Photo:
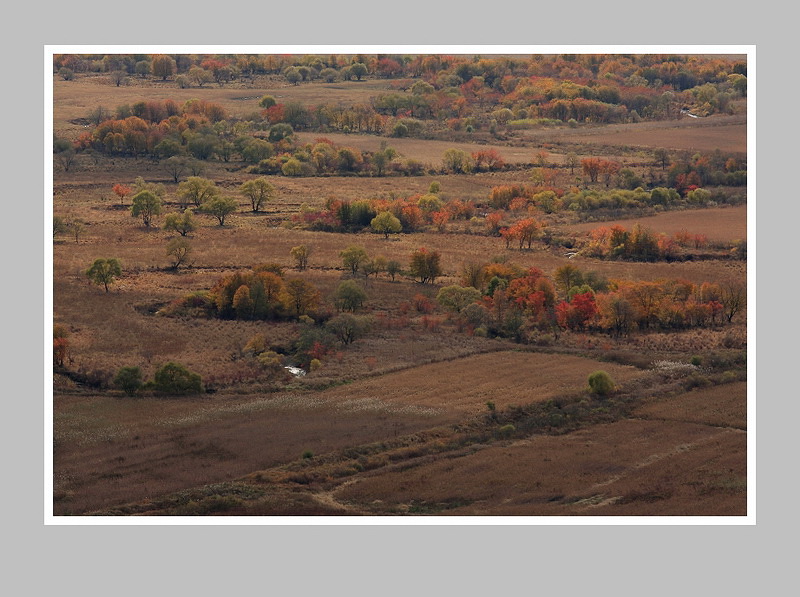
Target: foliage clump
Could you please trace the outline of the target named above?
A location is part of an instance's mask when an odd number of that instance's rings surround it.
[[[590,374],[588,378],[588,383],[590,391],[597,395],[605,397],[613,393],[616,389],[615,383],[611,377],[606,371],[599,370]]]

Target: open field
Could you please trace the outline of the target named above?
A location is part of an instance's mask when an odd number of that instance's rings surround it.
[[[672,235],[681,231],[696,232],[702,231],[708,238],[710,242],[730,242],[741,239],[747,240],[747,206],[739,206],[693,210],[679,211],[657,214],[648,218],[611,220],[602,222],[602,226],[620,225],[627,228],[631,227],[637,222],[644,226],[651,228],[654,232]],[[583,223],[568,226],[568,230],[578,233],[586,233],[599,226],[599,223]]]
[[[685,117],[679,120],[653,123],[617,124],[585,130],[565,129],[528,133],[524,135],[533,142],[545,140],[564,143],[607,145],[613,147],[653,148],[660,147],[676,150],[697,151],[713,151],[717,149],[740,153],[747,152],[746,129],[746,118],[743,114],[732,116],[715,116],[703,118],[695,118]]]
[[[718,187],[715,193],[737,195],[736,201],[699,209],[541,210],[531,206],[501,210],[504,226],[530,216],[540,220],[542,234],[525,249],[488,228],[491,190],[502,185],[532,186],[545,175],[554,189],[606,191],[616,183],[590,180],[565,164],[566,154],[617,160],[654,186],[666,185],[666,173],[653,162],[653,150],[746,153],[745,98],[736,98],[730,114],[680,119],[490,131],[453,132],[439,122],[429,139],[302,130],[293,136],[300,146],[322,137],[370,155],[388,143],[401,159],[423,162],[419,175],[328,172],[307,176],[264,175],[276,193],[261,211],[254,212],[239,186],[258,177],[241,158],[203,160],[200,173],[237,204],[222,226],[209,214],[196,213],[189,258],[176,269],[166,248],[178,233],[163,229],[166,214],[179,212],[178,185],[157,157],[80,152],[68,171],[54,163],[53,215],[72,225],[53,239],[53,323],[65,330],[68,347],[53,374],[53,503],[55,515],[452,516],[743,516],[747,514],[747,304],[693,326],[684,318],[662,328],[651,322],[671,312],[686,287],[738,288],[746,281],[747,260],[736,256],[736,242],[747,240],[746,187]],[[88,74],[68,82],[54,77],[54,133],[70,140],[91,129],[87,112],[139,101],[203,99],[220,103],[234,120],[259,113],[258,98],[269,93],[282,103],[360,105],[398,87],[391,79],[290,84],[279,74],[180,90],[173,81],[129,77],[128,84],[116,88],[105,74]],[[212,309],[194,315],[170,309],[191,294],[222,301],[208,292],[227,275],[247,274],[263,263],[282,270],[281,284],[302,279],[318,293],[316,307],[294,313],[283,294],[281,310],[260,320],[241,314],[219,317]],[[302,217],[340,201],[392,201],[429,194],[434,182],[442,204],[471,203],[475,213],[434,226],[432,220],[385,238],[367,226],[323,232],[302,224]],[[555,318],[556,306],[586,291],[557,281],[565,265],[579,268],[598,295],[617,285],[682,281],[658,307],[619,334],[598,316],[591,324],[574,325]],[[641,261],[574,255],[573,248],[595,227],[639,223],[663,235],[705,234],[711,246],[684,259]],[[117,183],[132,185],[137,177],[163,186],[162,211],[149,229],[131,215],[131,195],[121,201],[111,189]],[[157,371],[167,362],[177,362],[202,377],[203,391],[187,396],[159,394],[151,385]],[[441,157],[450,149],[497,151],[511,167],[489,172],[446,172]],[[338,296],[342,283],[354,281],[366,295],[351,314],[367,323],[353,341],[332,336],[330,322],[350,313]],[[442,287],[463,286],[470,265],[490,270],[468,312],[436,300]],[[400,273],[350,271],[339,254],[350,246],[362,246],[371,260],[400,263]],[[86,269],[98,258],[118,258],[122,269],[107,291],[87,278]],[[440,256],[441,272],[424,284],[412,270],[411,255],[422,247]],[[509,284],[536,270],[552,285],[551,299],[537,286],[503,304]],[[127,397],[113,379],[120,368],[136,366],[149,384]],[[587,377],[601,369],[616,383],[608,395],[589,391]],[[281,364],[306,367],[301,377],[259,359],[271,351]],[[307,267],[300,269],[290,251],[301,244],[310,250]],[[302,350],[307,338],[316,339],[314,364]],[[534,314],[538,299],[552,318]],[[263,335],[264,351],[247,348]],[[543,149],[548,163],[534,164]]]

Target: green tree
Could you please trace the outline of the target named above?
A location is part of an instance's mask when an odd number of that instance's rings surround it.
[[[362,307],[364,302],[367,298],[367,295],[363,288],[354,280],[346,280],[341,282],[336,291],[334,297],[335,304],[339,310],[344,311],[354,312]]]
[[[200,67],[192,67],[187,74],[189,80],[198,86],[202,88],[204,84],[209,83],[213,80],[213,73],[207,70]]]
[[[119,369],[113,381],[114,385],[120,388],[126,395],[131,396],[135,395],[142,385],[143,381],[142,371],[139,367],[133,366],[124,366]]]
[[[350,73],[355,76],[358,81],[361,81],[363,77],[368,74],[368,69],[366,65],[360,62],[356,62],[350,66]]]
[[[301,245],[290,248],[290,254],[295,260],[298,271],[304,271],[308,265],[308,260],[311,254],[311,249],[305,245]]]
[[[458,285],[450,285],[440,289],[436,298],[437,302],[445,309],[459,314],[465,307],[481,298],[481,292],[473,287],[465,287]]]
[[[402,225],[399,219],[390,212],[386,211],[378,214],[371,220],[370,225],[375,232],[382,233],[387,240],[390,234],[402,232]]]
[[[150,227],[153,219],[161,213],[162,207],[162,203],[160,197],[148,190],[141,190],[132,199],[131,213],[132,217],[141,217],[144,225],[148,228]]]
[[[470,172],[472,167],[470,155],[466,152],[456,148],[450,148],[445,151],[443,158],[443,165],[446,170],[457,174]]]
[[[240,187],[240,191],[246,198],[250,200],[252,211],[255,213],[261,210],[262,206],[275,197],[275,187],[264,177],[246,181]]]
[[[359,269],[369,258],[365,248],[358,246],[351,246],[339,253],[339,255],[345,268],[350,269],[353,275],[357,273]]]
[[[302,80],[302,76],[297,67],[291,66],[284,70],[283,74],[287,81],[295,85],[296,85]]]
[[[225,221],[226,217],[237,210],[238,205],[235,199],[218,195],[206,202],[201,207],[202,211],[217,218],[219,222],[219,226],[223,226]]]
[[[153,386],[156,391],[162,393],[176,395],[194,394],[202,392],[201,376],[188,370],[185,366],[172,362],[168,362],[157,370],[154,375]]]
[[[183,213],[171,213],[166,215],[164,226],[163,225],[164,230],[176,232],[185,237],[196,229],[196,223],[194,219],[192,210],[187,208]]]
[[[172,258],[172,269],[177,270],[180,266],[186,262],[192,250],[190,242],[186,238],[178,237],[170,240],[167,245],[166,254]]]
[[[122,272],[120,261],[115,258],[106,259],[98,258],[94,262],[85,272],[86,276],[95,284],[104,286],[106,292],[109,292],[109,285],[113,283],[117,277],[121,276]]]
[[[391,278],[394,282],[396,277],[402,270],[402,266],[399,261],[393,260],[388,260],[386,267],[387,275],[388,273]]]

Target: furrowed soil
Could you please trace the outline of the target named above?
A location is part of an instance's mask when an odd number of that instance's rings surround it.
[[[427,167],[423,176],[266,177],[276,187],[276,199],[254,214],[237,187],[254,176],[245,164],[208,161],[202,173],[240,203],[222,227],[212,217],[198,215],[189,261],[174,271],[165,247],[175,234],[162,230],[163,216],[148,230],[110,190],[115,183],[132,184],[136,176],[165,185],[165,213],[177,211],[177,185],[159,163],[149,159],[78,156],[74,169],[54,169],[53,215],[84,223],[78,236],[60,235],[53,240],[53,320],[68,331],[69,349],[63,369],[54,374],[53,415],[53,509],[55,515],[406,516],[743,516],[747,514],[747,390],[742,361],[747,348],[746,309],[730,322],[698,329],[635,333],[621,337],[583,332],[544,333],[524,345],[478,333],[434,305],[440,287],[460,283],[463,265],[495,261],[541,269],[548,277],[566,263],[614,280],[687,280],[696,284],[746,280],[747,264],[719,249],[700,260],[647,263],[599,260],[570,255],[568,248],[537,243],[529,250],[508,249],[501,238],[488,235],[481,219],[450,221],[442,232],[431,229],[384,238],[377,234],[316,232],[295,226],[294,216],[323,208],[327,200],[405,197],[427,192],[432,181],[441,183],[441,198],[469,200],[484,205],[493,186],[531,183],[536,153],[545,149],[557,183],[569,186],[576,178],[563,163],[567,153],[616,159],[643,175],[652,168],[652,149],[746,152],[746,119],[739,115],[603,126],[551,127],[500,134],[417,139],[372,135],[299,133],[304,142],[323,136],[343,146],[374,152],[384,142]],[[405,275],[357,277],[369,297],[360,313],[373,319],[368,335],[323,356],[322,365],[300,377],[268,373],[244,347],[257,333],[287,359],[304,324],[295,320],[265,322],[164,316],[162,310],[173,300],[210,289],[222,276],[268,262],[283,266],[286,277],[310,281],[329,305],[340,282],[354,277],[343,266],[339,253],[352,244],[407,266],[410,254],[421,246],[440,252],[444,271],[434,284],[422,284]],[[393,88],[389,81],[292,84],[268,76],[221,87],[178,89],[174,83],[131,78],[128,86],[116,87],[100,74],[64,81],[54,78],[54,128],[57,135],[72,139],[87,129],[87,112],[148,99],[203,99],[220,103],[233,117],[258,112],[258,99],[268,93],[283,102],[362,104]],[[579,237],[598,226],[643,224],[657,233],[699,233],[721,246],[747,238],[747,207],[740,205],[583,222],[565,213],[547,218],[554,236]],[[120,367],[138,365],[147,380],[168,361],[180,362],[201,376],[208,393],[187,397],[124,396],[111,382]],[[448,148],[496,149],[513,168],[499,173],[442,174],[442,154]],[[87,279],[84,271],[98,257],[118,257],[124,271],[107,292]],[[608,372],[619,387],[606,399],[588,392],[587,376],[598,369]],[[298,272],[289,250],[302,243],[312,249],[308,269]],[[422,296],[435,306],[432,313],[414,307]]]

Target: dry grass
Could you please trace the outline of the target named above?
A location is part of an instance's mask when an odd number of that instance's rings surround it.
[[[484,235],[480,224],[452,223],[446,233],[422,232],[385,239],[373,234],[314,233],[283,226],[304,205],[319,209],[328,198],[360,199],[425,193],[433,179],[441,183],[443,197],[485,201],[493,185],[530,183],[530,170],[463,176],[270,178],[279,195],[264,213],[250,214],[244,198],[224,228],[200,216],[189,267],[171,272],[165,246],[172,235],[158,229],[145,230],[113,196],[111,186],[141,177],[167,186],[167,211],[173,211],[176,186],[158,164],[149,160],[104,159],[98,164],[82,155],[74,171],[55,171],[54,215],[85,222],[79,242],[61,236],[53,245],[54,321],[69,328],[69,368],[108,379],[121,365],[141,365],[147,378],[167,359],[181,362],[220,390],[217,394],[175,399],[131,398],[91,394],[62,378],[55,379],[55,513],[78,514],[264,472],[262,478],[281,478],[250,513],[419,513],[548,515],[553,514],[742,514],[744,506],[745,434],[718,426],[744,428],[743,383],[665,397],[657,392],[635,412],[641,420],[598,425],[559,437],[536,436],[488,445],[463,443],[452,452],[443,445],[454,427],[484,420],[489,399],[500,409],[581,394],[589,372],[605,368],[622,387],[634,387],[649,374],[633,368],[574,355],[513,351],[507,341],[474,337],[453,328],[439,312],[439,331],[425,330],[418,313],[396,320],[401,305],[419,292],[433,299],[439,286],[457,282],[462,264],[499,259],[551,273],[566,262],[611,278],[642,280],[682,278],[696,283],[746,277],[745,262],[629,263],[592,261],[540,246],[530,251],[505,250],[502,239]],[[423,246],[440,252],[445,273],[434,285],[420,285],[406,278],[366,280],[366,312],[377,320],[371,334],[347,347],[340,347],[306,378],[277,383],[241,351],[253,334],[265,333],[270,344],[288,348],[300,329],[299,323],[172,319],[152,315],[162,304],[192,292],[207,290],[225,273],[272,261],[319,287],[326,301],[346,276],[338,253],[353,243],[406,265],[412,251]],[[128,87],[113,87],[102,75],[54,82],[56,134],[71,137],[85,130],[80,120],[99,104],[107,108],[144,99],[204,99],[219,102],[235,117],[256,111],[258,98],[269,92],[282,101],[361,103],[389,88],[386,81],[291,85],[269,77],[233,86],[180,90],[172,83],[132,81]],[[510,162],[527,162],[546,144],[556,165],[565,151],[613,156],[628,163],[646,164],[652,147],[740,150],[746,121],[736,116],[572,130],[567,128],[527,131],[491,143]],[[628,349],[644,362],[666,353],[679,359],[729,346],[746,347],[743,317],[734,327],[669,334],[647,334],[619,340],[580,334],[564,334],[556,348],[600,355]],[[683,228],[722,241],[746,237],[746,208],[666,213],[642,222],[669,233]],[[478,145],[354,135],[326,135],[339,143],[373,151],[385,139],[404,156],[439,167],[444,149],[455,146],[473,151]],[[82,273],[98,257],[119,257],[124,272],[109,294],[89,282]],[[238,164],[208,163],[205,174],[232,196],[251,175]],[[282,465],[295,466],[304,449],[333,460],[342,471],[315,470],[325,488],[313,482],[313,461],[290,482]],[[338,463],[332,454],[375,444],[375,454],[356,465]],[[301,243],[313,248],[308,272],[296,273],[288,251]],[[589,228],[558,217],[550,223],[558,234]],[[448,429],[421,448],[422,436],[443,425]],[[557,184],[568,184],[571,177],[561,168]],[[396,438],[392,452],[380,445]],[[341,474],[350,484],[334,483]]]
[[[734,241],[747,239],[747,205],[741,205],[660,213],[650,217],[613,220],[600,223],[584,223],[565,226],[565,230],[578,234],[588,232],[602,225],[608,227],[615,225],[620,225],[629,229],[637,222],[646,227],[652,229],[654,233],[662,233],[672,236],[679,232],[684,231],[694,234],[703,234],[707,236],[709,242],[730,243]]]
[[[426,365],[328,390],[321,395],[324,399],[349,399],[355,396],[377,399],[388,403],[420,406],[472,415],[487,411],[486,403],[491,400],[499,408],[545,401],[560,395],[579,393],[585,388],[588,375],[601,368],[609,372],[621,387],[643,374],[633,367],[604,363],[576,356],[504,351],[472,356],[456,360]]]
[[[686,117],[679,120],[598,126],[593,128],[561,129],[528,132],[523,136],[530,142],[545,140],[558,143],[579,144],[598,147],[633,147],[648,150],[658,148],[677,150],[711,152],[718,149],[726,152],[745,153],[747,149],[746,135],[747,131],[745,110],[742,105],[739,113],[731,116],[719,115],[697,119]]]
[[[745,433],[695,424],[645,421],[623,421],[616,423],[596,426],[564,436],[537,436],[507,444],[490,446],[459,457],[422,462],[405,470],[378,471],[342,488],[334,493],[336,500],[353,508],[380,513],[419,513],[465,516],[545,516],[718,515],[741,516],[746,513]]]
[[[653,399],[642,405],[634,411],[635,415],[650,419],[697,422],[723,427],[747,428],[747,410],[746,406],[747,384],[742,382],[706,388],[697,389],[675,397]]]

